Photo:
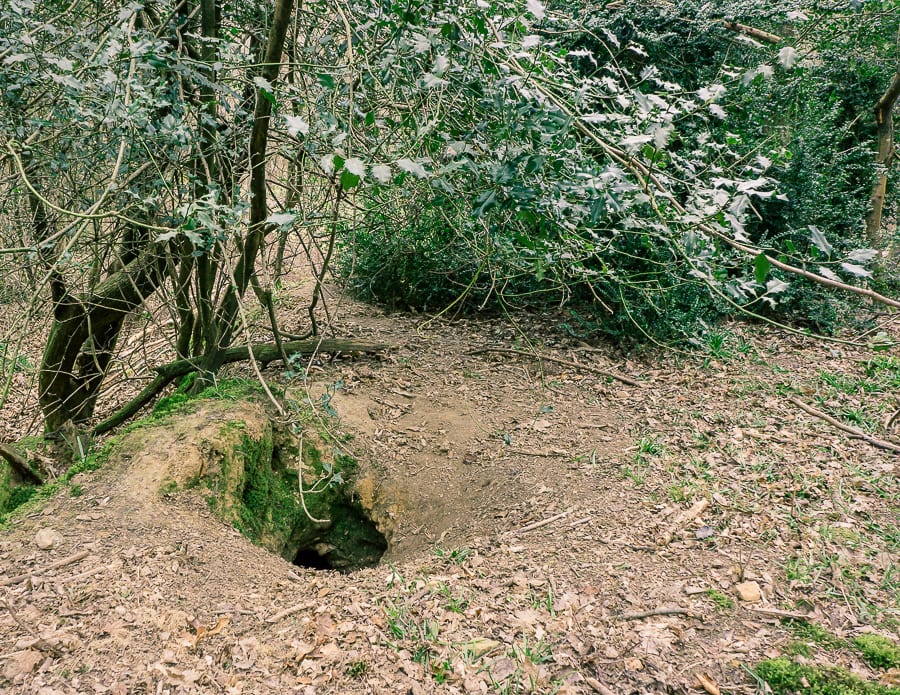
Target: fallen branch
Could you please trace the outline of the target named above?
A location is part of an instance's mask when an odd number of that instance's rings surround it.
[[[252,346],[252,355],[254,359],[265,364],[281,359],[282,352],[289,355],[295,354],[308,355],[319,353],[353,352],[362,353],[378,353],[388,348],[385,344],[366,343],[348,339],[323,339],[311,339],[285,342],[280,346],[274,343],[258,344]],[[133,399],[114,414],[94,427],[91,433],[98,435],[111,430],[123,423],[139,411],[154,398],[171,382],[198,369],[198,362],[192,359],[181,359],[156,368],[157,376]],[[251,348],[245,345],[229,348],[223,351],[221,365],[250,359]]]
[[[704,498],[693,504],[689,509],[680,512],[664,534],[661,535],[657,540],[658,545],[664,546],[669,544],[679,530],[698,517],[705,511],[709,504],[709,500]]]
[[[900,454],[900,445],[873,437],[854,427],[844,424],[833,417],[808,405],[796,397],[788,397],[789,401],[807,413],[825,421],[838,429],[850,434],[865,441],[873,446]]]
[[[731,21],[725,21],[724,26],[728,29],[768,43],[778,44],[784,39],[776,34],[750,26]]]
[[[27,459],[20,454],[13,448],[6,444],[0,443],[0,456],[7,461],[15,472],[25,481],[37,485],[42,485],[44,481],[29,465]]]
[[[468,354],[473,355],[488,353],[492,353],[511,354],[528,357],[541,361],[547,361],[607,377],[628,385],[640,388],[646,388],[647,385],[637,381],[629,377],[612,372],[581,364],[571,361],[531,352],[507,348],[496,348],[488,347],[470,351]]]
[[[55,569],[75,563],[85,558],[89,555],[89,551],[82,551],[73,555],[61,559],[42,568],[39,568],[28,573],[0,580],[0,586],[7,586],[20,583],[28,579],[39,575],[51,570]]]
[[[810,622],[809,617],[801,613],[771,608],[745,606],[746,609],[758,614],[781,620],[790,620],[806,622]]]
[[[690,613],[686,608],[659,608],[643,612],[629,613],[613,617],[620,620],[640,620],[648,617],[678,615],[690,615]]]

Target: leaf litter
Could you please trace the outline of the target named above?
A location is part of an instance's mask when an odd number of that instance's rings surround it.
[[[346,575],[295,567],[255,546],[214,518],[197,490],[137,503],[116,493],[121,483],[110,470],[81,477],[82,495],[61,495],[6,529],[0,549],[0,687],[22,693],[505,693],[755,692],[744,666],[791,651],[794,638],[787,616],[819,626],[840,640],[869,630],[897,637],[898,492],[895,457],[831,427],[788,402],[794,394],[835,417],[856,417],[883,439],[893,434],[879,427],[898,406],[895,392],[873,382],[873,353],[848,347],[830,352],[811,340],[774,331],[760,335],[741,325],[728,326],[730,340],[743,351],[714,357],[661,354],[623,355],[616,345],[586,346],[559,329],[560,315],[521,316],[516,327],[494,320],[432,321],[423,329],[414,315],[380,316],[347,300],[339,332],[398,345],[384,360],[337,359],[318,362],[304,385],[271,369],[266,376],[316,397],[329,393],[337,430],[351,434],[395,499],[396,528],[383,564]],[[480,347],[516,348],[520,333],[539,339],[538,349],[566,364],[471,351]],[[837,646],[825,658],[874,680],[875,675],[852,651]],[[596,373],[615,372],[647,385],[639,389]],[[45,527],[59,535],[44,550],[34,540]],[[596,370],[578,373],[579,361]]]

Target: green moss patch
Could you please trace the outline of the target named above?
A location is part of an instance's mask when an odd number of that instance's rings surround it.
[[[245,379],[224,379],[198,393],[193,393],[193,388],[196,377],[196,373],[191,373],[182,379],[175,391],[159,400],[154,407],[151,417],[137,422],[146,424],[148,420],[154,421],[167,416],[185,411],[190,405],[199,401],[211,399],[227,399],[231,400],[246,399],[252,399],[260,396],[260,388],[258,382]]]
[[[879,684],[863,681],[843,670],[835,668],[815,667],[796,663],[787,658],[783,657],[762,662],[754,669],[755,675],[770,686],[773,695],[898,695],[899,689]]]
[[[348,571],[377,564],[387,547],[386,540],[354,494],[352,482],[358,467],[354,459],[336,451],[319,438],[307,435],[303,438],[302,465],[302,485],[297,463],[299,454],[295,439],[269,426],[261,435],[250,435],[239,421],[223,424],[221,441],[233,441],[233,446],[220,448],[218,464],[212,466],[206,484],[211,493],[208,498],[212,508],[254,542],[301,566]]]
[[[847,646],[845,641],[835,636],[820,626],[811,622],[791,620],[786,623],[787,625],[797,638],[808,643],[814,643],[825,649],[839,649]]]
[[[12,488],[12,483],[11,479],[12,475],[11,468],[6,461],[0,459],[0,513],[7,511]]]
[[[873,668],[881,669],[900,668],[900,647],[890,639],[876,634],[862,634],[853,640],[854,644],[859,650],[864,660]]]

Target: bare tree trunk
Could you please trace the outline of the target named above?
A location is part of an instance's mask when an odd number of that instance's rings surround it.
[[[900,69],[898,69],[887,89],[877,103],[875,109],[878,142],[876,162],[880,170],[872,191],[870,201],[871,208],[866,219],[866,237],[872,248],[881,249],[883,245],[881,230],[882,217],[888,182],[888,171],[896,156],[893,134],[894,130],[892,112],[900,94]]]
[[[59,432],[70,421],[79,422],[91,417],[100,386],[111,358],[125,317],[159,286],[163,276],[162,258],[152,245],[137,258],[102,282],[87,296],[66,295],[54,304],[54,321],[46,343],[39,376],[39,402],[44,415],[46,432]]]
[[[254,274],[257,256],[270,226],[266,221],[268,215],[266,162],[269,129],[272,111],[272,102],[261,86],[257,91],[253,125],[249,146],[250,174],[249,188],[251,194],[249,228],[234,273],[234,283],[227,291],[212,326],[207,327],[210,333],[206,341],[207,349],[195,387],[199,389],[204,387],[210,376],[216,372],[222,363],[222,352],[232,341],[240,302]],[[293,9],[293,0],[277,0],[268,38],[261,75],[270,85],[274,85],[279,76],[286,38]]]

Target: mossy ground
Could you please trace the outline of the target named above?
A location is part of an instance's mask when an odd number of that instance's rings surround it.
[[[11,469],[9,465],[6,461],[0,460],[0,513],[2,513],[7,509],[12,490],[11,479]]]
[[[900,646],[884,636],[873,634],[864,634],[856,637],[853,642],[866,662],[873,668],[880,669],[900,668]]]
[[[232,453],[224,457],[222,471],[223,485],[208,481],[215,487],[233,489],[235,494],[229,498],[217,493],[210,498],[211,505],[253,541],[292,561],[301,553],[315,547],[323,565],[337,569],[350,569],[376,563],[386,548],[384,538],[366,518],[358,502],[353,499],[352,480],[358,468],[356,459],[336,451],[326,452],[323,438],[304,436],[302,447],[302,486],[297,464],[297,445],[290,446],[291,437],[269,429],[259,438],[248,436],[238,421],[223,425],[223,440],[238,432],[238,439]]]
[[[117,436],[110,439],[101,447],[89,451],[85,457],[75,462],[61,475],[56,479],[39,486],[25,485],[9,486],[9,493],[5,504],[0,503],[0,528],[4,527],[13,517],[19,517],[32,512],[55,494],[69,486],[72,478],[80,473],[96,470],[102,467],[109,459],[110,451],[121,436]],[[2,471],[0,471],[0,501],[2,498]]]
[[[755,667],[754,671],[757,677],[767,684],[774,695],[898,695],[900,689],[876,683],[864,681],[840,669],[799,664],[785,657],[763,661]]]

